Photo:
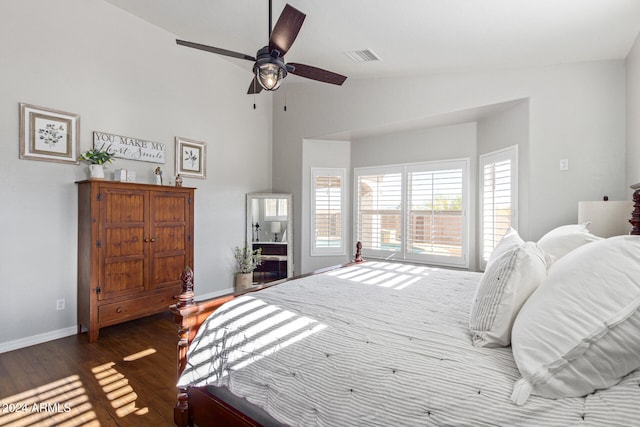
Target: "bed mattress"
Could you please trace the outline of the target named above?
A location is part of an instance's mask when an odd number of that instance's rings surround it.
[[[202,325],[189,350],[189,362],[179,381],[179,386],[225,386],[234,394],[263,409],[282,424],[296,426],[546,426],[637,426],[640,422],[640,371],[632,372],[615,386],[580,398],[550,399],[533,396],[522,406],[515,406],[510,399],[514,384],[520,377],[510,348],[477,348],[473,346],[468,324],[470,304],[481,275],[477,273],[385,262],[367,263],[288,282],[234,299],[220,308]]]

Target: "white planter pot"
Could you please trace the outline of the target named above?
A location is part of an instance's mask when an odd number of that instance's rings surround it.
[[[253,283],[253,273],[236,273],[235,278],[235,288],[236,292],[242,291],[251,288]]]
[[[88,177],[91,179],[103,179],[105,178],[104,171],[104,165],[94,164],[90,164],[89,167],[90,176]]]

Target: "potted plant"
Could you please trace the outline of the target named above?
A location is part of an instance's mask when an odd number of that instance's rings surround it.
[[[90,164],[89,168],[90,172],[90,179],[104,179],[104,167],[106,163],[111,163],[115,154],[114,152],[109,152],[108,149],[98,149],[94,148],[89,150],[80,156],[80,160],[88,162]]]
[[[260,256],[262,252],[261,248],[254,250],[246,246],[242,248],[236,246],[234,250],[235,268],[235,283],[236,291],[240,291],[251,287],[253,282],[253,272],[261,263]]]

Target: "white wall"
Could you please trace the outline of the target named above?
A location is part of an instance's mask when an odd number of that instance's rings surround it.
[[[524,100],[509,108],[481,119],[478,123],[478,156],[515,145],[518,145],[518,231],[523,239],[530,240],[529,208],[530,159],[529,152],[529,100]],[[475,230],[479,230],[481,220],[478,215],[475,224]],[[477,201],[479,207],[480,201]],[[478,255],[480,251],[478,247]]]
[[[626,75],[627,95],[626,111],[627,147],[627,175],[626,177],[628,186],[633,184],[640,183],[640,35],[639,35],[626,60],[627,71]]]
[[[388,165],[419,162],[436,161],[445,159],[470,158],[476,157],[476,122],[470,122],[461,124],[420,129],[355,139],[352,143],[352,167],[362,167]],[[474,174],[475,169],[470,172]]]
[[[553,227],[577,221],[577,201],[582,200],[599,200],[605,193],[613,200],[626,198],[625,175],[625,61],[602,61],[540,68],[368,80],[348,80],[342,88],[316,83],[289,83],[287,87],[287,112],[282,111],[284,92],[276,92],[274,99],[274,187],[294,193],[294,199],[302,194],[301,177],[302,142],[304,138],[321,138],[325,135],[379,127],[385,124],[402,123],[459,111],[521,99],[529,99],[529,149],[527,162],[529,166],[529,239],[536,239]],[[570,159],[570,170],[561,174],[558,170],[558,161],[564,158]],[[305,232],[297,229],[297,236]]]
[[[258,109],[253,109],[253,98],[244,95],[249,77],[244,70],[211,54],[176,46],[175,36],[100,0],[23,0],[2,2],[0,17],[0,94],[0,170],[2,175],[0,221],[3,228],[0,249],[0,282],[5,304],[0,313],[0,351],[74,332],[76,327],[77,205],[76,181],[86,178],[85,166],[18,159],[18,102],[81,114],[81,153],[92,147],[92,131],[97,130],[163,143],[166,147],[167,161],[161,166],[166,176],[174,176],[174,137],[180,136],[208,142],[207,179],[185,179],[184,186],[197,187],[195,202],[195,277],[196,295],[221,292],[232,288],[232,247],[243,244],[245,237],[245,192],[271,191],[271,155],[272,101],[268,94],[257,97]],[[151,182],[156,164],[118,159],[113,166],[136,170],[139,182]],[[66,299],[66,310],[56,311],[55,299]]]

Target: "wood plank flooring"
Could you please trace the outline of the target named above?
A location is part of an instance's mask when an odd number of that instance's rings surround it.
[[[101,329],[97,343],[89,344],[86,334],[64,338],[6,353],[0,354],[0,427],[52,426],[173,426],[173,410],[176,400],[176,356],[177,328],[168,312]]]

